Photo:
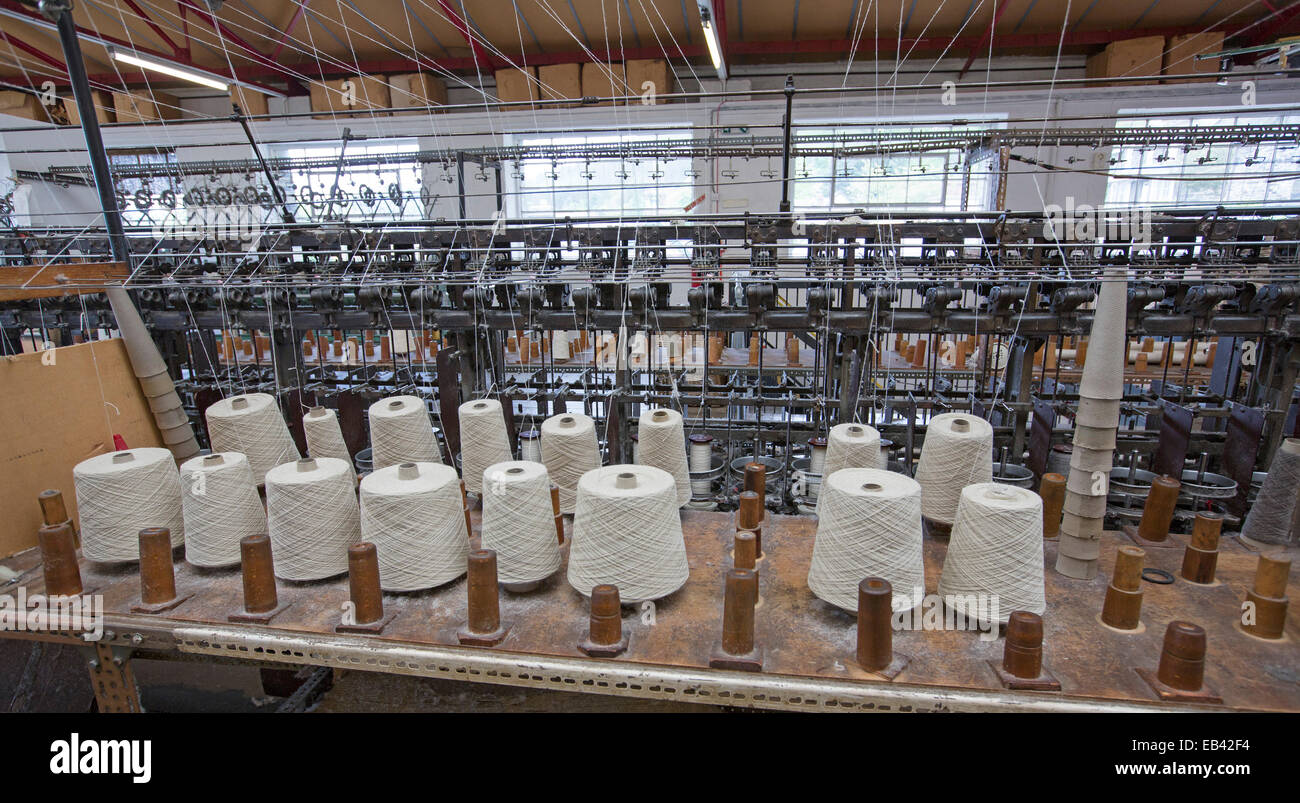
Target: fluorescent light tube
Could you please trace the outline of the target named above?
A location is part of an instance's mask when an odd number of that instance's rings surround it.
[[[710,57],[714,68],[721,71],[722,67],[722,58],[716,32],[712,25],[711,19],[707,15],[702,17],[702,25]]]
[[[220,91],[225,92],[229,90],[229,83],[189,70],[168,63],[145,58],[135,54],[127,54],[113,48],[112,56],[115,60],[167,75]]]

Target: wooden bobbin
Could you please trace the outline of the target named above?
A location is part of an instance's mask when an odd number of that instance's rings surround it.
[[[560,509],[559,486],[553,483],[549,487],[554,524],[556,529],[557,542],[562,544],[564,540],[564,520]]]
[[[604,584],[593,587],[590,600],[590,617],[588,634],[578,645],[579,650],[590,656],[597,657],[614,657],[626,651],[629,643],[629,636],[623,630],[620,597],[617,586],[612,584]]]
[[[737,528],[754,532],[756,537],[756,556],[761,559],[763,555],[761,536],[761,524],[764,516],[763,497],[757,492],[750,490],[745,490],[740,495],[737,522]]]
[[[1142,668],[1136,669],[1162,700],[1175,700],[1209,702],[1223,702],[1216,693],[1206,685],[1204,680],[1205,658],[1207,647],[1206,631],[1201,627],[1191,622],[1177,620],[1169,623],[1164,638],[1158,667],[1155,672]]]
[[[345,614],[335,630],[342,633],[380,633],[397,613],[393,612],[385,614],[383,604],[376,545],[370,542],[360,542],[348,548],[348,571],[350,598],[352,608],[350,615]]]
[[[45,592],[48,596],[75,596],[83,593],[83,586],[78,564],[74,531],[69,521],[45,525],[38,530],[38,540],[42,561],[44,578]]]
[[[1045,473],[1040,480],[1039,494],[1043,503],[1043,531],[1045,540],[1058,538],[1062,521],[1066,486],[1066,477],[1058,473]]]
[[[1006,627],[1004,653],[1000,664],[994,660],[989,662],[1005,688],[1056,691],[1061,689],[1060,683],[1043,667],[1043,621],[1041,616],[1030,612],[1017,610],[1010,613]]]
[[[762,671],[763,650],[755,644],[754,610],[757,599],[757,575],[752,570],[732,568],[726,575],[723,617],[722,639],[715,646],[709,661],[710,667],[743,671],[758,672]]]
[[[61,492],[55,489],[48,489],[38,493],[38,501],[41,507],[43,523],[49,527],[67,522],[71,525],[71,519],[67,511]]]
[[[1161,544],[1167,540],[1181,485],[1180,481],[1170,476],[1161,476],[1154,479],[1146,499],[1141,520],[1134,533],[1126,529],[1131,538],[1135,535],[1139,544]]]
[[[765,496],[766,467],[761,463],[755,462],[747,463],[744,470],[744,479],[743,490],[756,492],[761,501]]]
[[[1252,616],[1244,616],[1240,626],[1243,631],[1260,638],[1275,640],[1283,638],[1289,600],[1286,594],[1287,582],[1292,561],[1279,555],[1260,554],[1254,585],[1246,594],[1247,603],[1253,604]]]
[[[240,546],[244,606],[242,611],[234,612],[227,617],[230,622],[267,623],[292,603],[281,604],[278,599],[269,535],[264,534],[241,537]]]
[[[467,589],[468,599],[468,622],[458,630],[457,639],[462,645],[485,646],[495,646],[505,639],[510,629],[502,625],[500,615],[496,551],[486,549],[480,549],[469,552]]]
[[[1119,630],[1140,632],[1140,616],[1142,600],[1141,577],[1145,553],[1141,548],[1134,546],[1120,546],[1117,552],[1114,572],[1106,593],[1100,619],[1103,624]]]
[[[139,530],[139,540],[141,592],[140,602],[131,606],[132,612],[157,613],[172,609],[184,602],[191,594],[178,597],[176,589],[170,529],[160,527],[150,527]]]
[[[459,482],[461,496],[467,537],[472,537],[473,531],[471,520],[471,507],[469,503],[465,482],[462,478]]]
[[[1181,571],[1182,577],[1190,582],[1207,585],[1214,582],[1219,552],[1218,548],[1223,516],[1219,513],[1205,511],[1196,513],[1191,539],[1185,551]]]
[[[855,658],[859,668],[886,679],[893,679],[909,664],[910,657],[894,653],[892,640],[893,630],[891,603],[893,596],[892,585],[884,578],[871,577],[860,581],[858,588],[858,599]]]
[[[735,568],[752,570],[756,569],[757,557],[757,535],[753,531],[745,530],[737,530],[734,537],[733,564]]]

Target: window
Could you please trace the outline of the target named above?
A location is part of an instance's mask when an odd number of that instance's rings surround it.
[[[179,178],[167,170],[178,163],[173,149],[145,148],[141,149],[114,149],[107,152],[111,172],[121,168],[149,167],[161,174],[143,178],[115,178],[114,182],[119,208],[124,226],[158,226],[167,222],[184,222],[184,191]]]
[[[1212,145],[1165,145],[1132,146],[1113,149],[1105,205],[1113,207],[1155,207],[1272,206],[1293,204],[1300,200],[1300,182],[1297,165],[1300,160],[1300,148],[1295,144],[1234,144]],[[1138,128],[1224,126],[1258,124],[1300,124],[1300,115],[1260,116],[1248,116],[1120,119],[1116,126]]]
[[[414,154],[419,148],[417,139],[392,139],[374,142],[348,142],[345,149],[341,144],[324,144],[292,147],[281,150],[278,156],[296,160],[311,160],[312,166],[285,171],[281,178],[291,210],[299,221],[344,220],[361,221],[419,219],[423,217],[420,164],[413,158],[401,159],[400,154]],[[373,164],[339,166],[340,158],[370,156],[400,157]]]
[[[529,158],[507,165],[507,213],[512,217],[552,219],[566,217],[685,215],[696,194],[694,181],[698,176],[690,159],[627,159],[614,157],[562,159]],[[691,134],[684,132],[640,133],[634,136],[611,134],[578,136],[519,137],[512,144],[524,146],[613,146],[689,140]]]
[[[898,211],[944,211],[985,210],[990,207],[993,183],[987,159],[971,164],[968,179],[963,148],[918,149],[903,153],[876,155],[799,156],[797,142],[791,170],[793,179],[792,206],[798,212],[848,213],[856,209]],[[932,125],[886,126],[879,127],[801,128],[796,132],[799,137],[816,136],[825,139],[815,147],[835,146],[854,148],[853,133],[894,134],[905,140],[908,134],[952,133],[949,126]],[[960,130],[975,132],[980,128],[972,127]]]

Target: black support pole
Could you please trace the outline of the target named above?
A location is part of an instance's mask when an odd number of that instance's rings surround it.
[[[787,213],[791,211],[790,194],[790,171],[792,136],[792,104],[795,88],[793,75],[787,75],[784,91],[786,106],[783,124],[782,188],[782,196],[780,204],[780,212]]]

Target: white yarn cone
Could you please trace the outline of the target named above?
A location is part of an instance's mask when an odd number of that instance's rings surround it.
[[[507,461],[490,466],[483,473],[482,519],[480,532],[482,548],[496,550],[498,578],[501,583],[526,583],[544,579],[558,571],[562,561],[556,533],[550,497],[550,479],[545,466],[539,463],[524,461]]]
[[[976,416],[963,413],[946,413],[934,417],[929,422],[915,476],[922,489],[922,515],[937,523],[948,524],[954,522],[962,489],[968,485],[992,482],[992,459],[993,429],[987,422]]]
[[[856,423],[842,423],[831,428],[828,434],[828,443],[822,476],[826,477],[843,468],[880,468],[881,459],[880,436],[876,429],[868,425]]]
[[[675,480],[667,472],[651,466],[615,465],[586,472],[579,483],[567,577],[571,586],[586,597],[594,586],[607,583],[618,585],[621,600],[628,603],[657,599],[672,593],[686,583],[689,571],[676,497]]]
[[[675,480],[678,505],[683,506],[690,502],[692,496],[687,459],[683,420],[678,412],[668,409],[651,409],[641,415],[638,422],[636,463],[660,468],[672,474]]]
[[[1300,485],[1300,438],[1286,438],[1277,450],[1256,499],[1247,515],[1241,532],[1243,536],[1258,543],[1275,544],[1287,544],[1296,538],[1297,534],[1291,531],[1297,499],[1297,489]]]
[[[376,470],[404,462],[420,462],[443,463],[442,455],[423,400],[413,395],[400,395],[381,399],[370,406],[368,412],[371,435],[373,467]]]
[[[558,330],[554,332],[552,340],[552,357],[556,360],[567,360],[571,357],[568,332],[563,330]]]
[[[458,477],[454,469],[443,464],[409,462],[376,470],[362,479],[360,487],[361,538],[376,545],[381,588],[388,591],[410,591],[435,587],[451,581],[466,573],[469,548]]]
[[[521,461],[536,462],[542,462],[540,443],[540,435],[537,430],[533,429],[519,433],[520,457]]]
[[[1123,373],[1126,362],[1127,284],[1126,273],[1123,267],[1110,267],[1105,271],[1098,296],[1088,344],[1088,351],[1080,382],[1080,396],[1098,400],[1117,400],[1123,397]]]
[[[965,487],[962,492],[938,589],[948,606],[965,612],[968,618],[992,618],[992,607],[970,605],[969,595],[986,595],[986,600],[997,599],[996,621],[1004,624],[1013,610],[1022,610],[1041,615],[1045,610],[1044,573],[1041,497],[1027,489],[995,483],[980,483]]]
[[[260,485],[264,483],[266,473],[275,466],[299,459],[300,455],[274,397],[264,393],[253,393],[222,399],[209,406],[205,412],[212,452],[239,452],[246,456],[256,482]]]
[[[497,399],[481,399],[463,403],[459,408],[459,416],[461,439],[461,472],[468,491],[478,494],[482,492],[483,471],[489,466],[513,459],[509,443],[502,406]]]
[[[139,448],[97,455],[82,461],[72,468],[83,553],[87,560],[106,562],[135,561],[139,560],[139,530],[152,527],[169,527],[173,547],[183,542],[184,534],[180,479],[171,450],[162,448]]]
[[[343,460],[352,466],[352,458],[342,434],[336,411],[318,406],[308,411],[303,417],[303,427],[310,457],[329,457]]]
[[[541,445],[542,461],[547,468],[552,482],[558,486],[561,512],[568,514],[575,511],[577,485],[582,476],[588,471],[600,467],[601,460],[594,422],[589,416],[573,413],[566,413],[545,419],[541,427]]]
[[[821,599],[849,611],[857,611],[859,582],[869,577],[880,577],[892,583],[895,601],[912,599],[916,588],[924,595],[924,563],[922,549],[921,488],[917,482],[903,475],[872,468],[844,468],[824,479],[819,495],[818,522],[808,582],[809,588]]]
[[[268,528],[276,577],[293,581],[317,580],[335,576],[348,571],[347,548],[360,540],[359,511],[351,467],[337,458],[307,458],[275,467],[266,474]]]
[[[238,564],[241,560],[240,541],[243,537],[267,533],[266,514],[245,455],[235,452],[227,452],[195,457],[180,466],[183,510],[186,534],[186,560],[193,565],[203,567],[220,567]]]

